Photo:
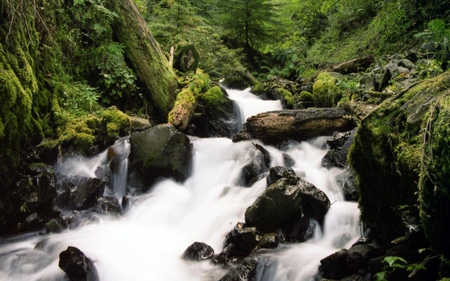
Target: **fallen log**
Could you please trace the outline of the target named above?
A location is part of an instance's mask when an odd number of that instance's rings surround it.
[[[330,135],[336,131],[347,131],[351,130],[356,126],[354,120],[348,115],[344,109],[336,107],[334,108],[314,108],[295,110],[284,110],[265,112],[248,118],[244,126],[243,130],[233,136],[233,142],[237,142],[243,140],[258,139],[266,143],[276,143],[290,139],[301,141],[309,139],[317,136]]]

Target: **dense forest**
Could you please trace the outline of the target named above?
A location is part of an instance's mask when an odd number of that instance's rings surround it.
[[[30,188],[21,188],[26,174],[40,170],[31,163],[54,164],[58,156],[79,152],[92,156],[128,133],[132,117],[148,120],[151,125],[171,122],[181,131],[186,130],[190,118],[199,107],[214,111],[225,99],[218,85],[241,89],[252,87],[254,93],[265,93],[276,84],[282,99],[286,108],[295,108],[294,104],[311,102],[316,106],[333,106],[352,107],[352,102],[369,101],[381,112],[360,121],[361,132],[355,140],[357,146],[350,153],[349,160],[360,175],[362,213],[362,219],[370,226],[379,226],[378,236],[386,240],[401,236],[391,230],[392,224],[380,221],[380,217],[390,215],[376,209],[387,205],[371,206],[373,191],[364,190],[374,183],[384,185],[382,180],[393,181],[399,186],[413,186],[406,195],[400,192],[388,204],[394,205],[401,224],[406,213],[421,220],[430,243],[419,250],[428,253],[422,264],[418,262],[412,270],[418,270],[431,260],[438,259],[439,277],[450,277],[450,247],[445,235],[450,233],[445,217],[450,214],[448,177],[450,169],[448,146],[448,101],[442,93],[433,110],[424,109],[424,126],[406,122],[410,116],[390,113],[409,101],[394,100],[407,91],[411,85],[403,87],[391,76],[385,81],[391,91],[372,91],[369,99],[358,75],[348,75],[333,84],[340,96],[326,97],[312,97],[308,90],[321,73],[351,59],[369,58],[370,67],[354,72],[376,71],[388,63],[394,55],[404,59],[420,52],[426,59],[415,59],[417,79],[426,80],[422,93],[432,89],[440,93],[448,92],[450,82],[448,76],[450,28],[450,7],[447,0],[228,0],[54,0],[1,0],[0,11],[0,202],[1,234],[18,233],[16,223],[31,214],[24,199]],[[381,175],[364,178],[365,164],[371,169],[387,169]],[[397,267],[408,268],[401,260],[395,260],[386,267],[384,273]],[[369,150],[360,147],[374,139],[390,147],[374,146]],[[432,199],[427,187],[444,199]],[[370,163],[360,156],[380,157]],[[404,147],[413,147],[411,154],[405,153]],[[379,189],[383,197],[391,190]],[[381,102],[390,98],[392,107]],[[423,134],[430,136],[417,139],[412,137]],[[288,88],[294,83],[305,87]],[[394,178],[400,174],[409,179]],[[444,156],[433,162],[435,155]],[[433,221],[435,215],[444,217]],[[419,102],[426,104],[432,98]]]

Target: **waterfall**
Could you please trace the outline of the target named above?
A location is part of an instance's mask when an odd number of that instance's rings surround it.
[[[86,223],[81,227],[58,234],[26,236],[0,244],[0,280],[66,280],[65,274],[58,266],[59,253],[71,246],[79,248],[93,261],[101,280],[148,280],[169,281],[173,280],[212,281],[219,280],[227,271],[208,262],[191,262],[181,259],[181,255],[188,246],[197,241],[211,245],[216,254],[221,253],[225,235],[239,222],[243,222],[245,210],[262,194],[266,186],[266,180],[262,179],[254,183],[250,189],[236,186],[242,167],[247,164],[256,148],[250,141],[233,143],[227,138],[203,138],[190,137],[194,150],[192,175],[183,183],[168,179],[159,181],[145,194],[132,198],[134,203],[122,217],[101,216],[97,222]],[[340,169],[328,169],[321,167],[321,159],[326,153],[325,136],[306,142],[291,141],[283,151],[271,146],[263,145],[272,155],[272,166],[283,165],[283,152],[296,160],[293,170],[324,191],[333,203],[325,219],[323,230],[317,227],[313,238],[305,243],[282,245],[276,249],[264,252],[264,256],[272,265],[258,270],[258,281],[295,280],[312,280],[316,274],[320,259],[342,248],[349,247],[358,237],[358,209],[356,203],[345,202],[335,179]],[[236,101],[242,109],[242,119],[263,111],[281,109],[280,102],[259,100],[247,91],[230,91],[230,97]],[[108,152],[104,152],[96,158],[65,162],[60,170],[69,173],[95,176],[94,166],[108,163]],[[120,196],[125,193],[125,185],[122,179],[113,179],[113,185],[118,183],[119,187],[110,187]],[[125,141],[118,151],[130,144]]]

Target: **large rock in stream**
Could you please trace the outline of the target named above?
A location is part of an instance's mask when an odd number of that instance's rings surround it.
[[[245,213],[245,221],[248,226],[253,226],[263,233],[268,233],[276,231],[283,227],[289,227],[297,222],[304,216],[315,219],[321,223],[330,206],[330,202],[325,193],[310,183],[296,176],[293,172],[285,172],[285,176],[272,183],[256,201],[252,206],[248,207]]]
[[[97,272],[91,260],[85,256],[85,254],[76,247],[69,246],[66,250],[60,253],[59,258],[59,266],[68,276],[69,280],[74,281],[95,281],[99,279]]]
[[[142,174],[144,182],[143,187],[144,191],[159,177],[173,178],[178,181],[183,181],[190,175],[190,167],[192,156],[192,145],[188,137],[184,134],[175,129],[172,125],[164,124],[155,126],[142,132],[136,132],[131,137],[131,149],[130,158],[135,168]]]
[[[330,135],[335,131],[348,131],[354,128],[355,124],[350,115],[342,108],[335,107],[333,108],[314,108],[294,110],[286,110],[272,111],[258,114],[247,119],[243,130],[233,136],[233,141],[235,142],[243,140],[258,139],[266,143],[275,143],[290,139],[301,141],[311,138],[324,135]]]

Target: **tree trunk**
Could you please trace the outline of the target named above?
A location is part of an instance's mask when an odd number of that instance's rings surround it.
[[[155,113],[161,120],[166,123],[168,114],[174,103],[176,96],[175,91],[177,87],[177,82],[176,75],[147,26],[133,0],[109,0],[106,5],[119,16],[113,27],[118,40],[125,45],[125,54],[132,64],[139,78],[144,82],[149,94],[146,98],[151,102],[155,109]]]

